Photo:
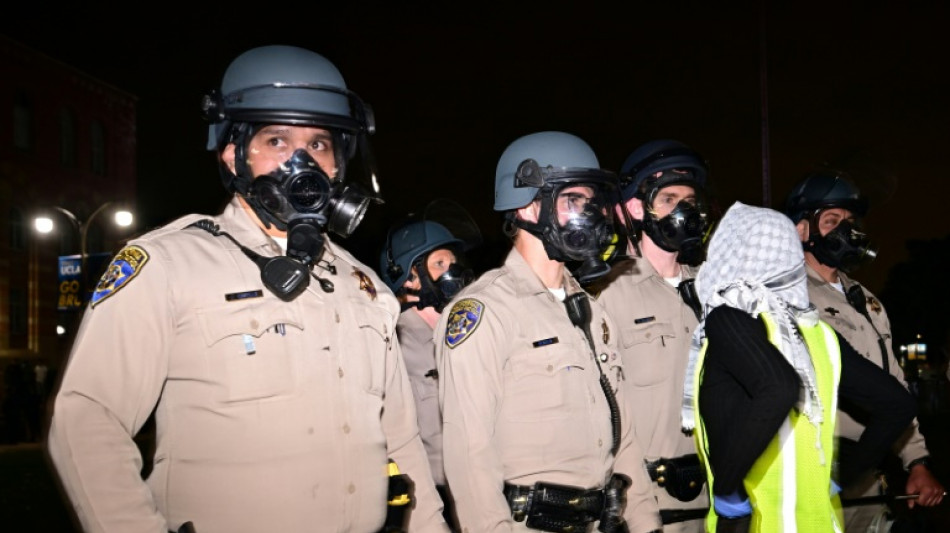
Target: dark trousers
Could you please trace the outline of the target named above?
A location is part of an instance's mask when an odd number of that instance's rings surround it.
[[[436,485],[436,488],[443,502],[443,516],[451,531],[455,533],[460,533],[461,529],[455,511],[454,501],[446,485]]]

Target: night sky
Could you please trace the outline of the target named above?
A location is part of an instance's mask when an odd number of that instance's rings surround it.
[[[68,8],[49,14],[27,6],[0,21],[0,32],[138,97],[138,208],[143,231],[189,212],[217,212],[225,199],[212,154],[203,150],[207,131],[198,111],[202,94],[217,85],[229,61],[251,46],[292,43],[321,53],[337,65],[350,87],[375,109],[378,131],[373,140],[386,205],[374,209],[351,240],[353,250],[375,268],[375,254],[388,222],[439,197],[457,200],[472,214],[488,241],[500,239],[500,218],[491,211],[495,165],[506,145],[523,134],[549,129],[573,132],[591,143],[604,167],[616,170],[635,146],[655,138],[675,138],[688,144],[708,158],[715,196],[724,208],[734,201],[779,207],[792,184],[823,162],[844,165],[854,172],[874,202],[865,227],[881,248],[877,261],[855,274],[873,290],[880,290],[890,267],[906,258],[905,240],[942,238],[950,232],[947,174],[950,79],[947,62],[949,9],[934,2],[920,8],[882,2],[843,4],[798,2],[794,8],[748,4],[745,8],[665,1],[663,7],[625,2],[622,10],[590,9],[587,3],[538,2],[535,7],[491,7],[483,3],[387,3],[382,8],[346,1],[344,6],[293,11],[288,4],[229,9],[224,18],[205,6],[175,14],[127,16],[113,10]],[[763,179],[763,133],[769,141],[768,180]],[[767,120],[763,122],[762,101],[767,100]],[[160,8],[150,3],[135,10]],[[768,75],[763,92],[763,63]]]

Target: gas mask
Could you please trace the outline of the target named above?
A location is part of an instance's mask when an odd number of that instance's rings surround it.
[[[678,252],[685,258],[694,256],[700,252],[708,235],[710,224],[708,208],[701,189],[693,180],[691,171],[681,175],[676,171],[663,173],[643,198],[644,214],[641,224],[643,230],[657,246],[668,252]],[[658,218],[653,206],[657,196],[663,188],[677,184],[687,185],[694,190],[694,201],[681,200],[666,217]]]
[[[811,252],[820,263],[845,272],[850,272],[862,265],[868,263],[876,257],[877,253],[876,247],[872,245],[867,234],[858,230],[852,223],[843,219],[837,226],[826,235],[822,237],[818,231],[812,231],[805,245],[805,250]],[[817,227],[817,221],[813,220],[812,227]]]
[[[445,306],[467,285],[474,279],[474,272],[459,262],[452,263],[447,270],[434,280],[428,276],[424,258],[415,264],[417,272],[427,273],[420,277],[421,290],[415,291],[406,291],[420,298],[417,302],[411,302],[414,306],[420,309],[427,307],[433,307],[436,311],[441,313]]]
[[[245,198],[262,220],[282,231],[289,231],[294,221],[303,220],[322,231],[326,229],[346,238],[354,231],[365,215],[370,199],[356,184],[343,184],[338,181],[332,181],[328,176],[304,149],[295,150],[290,158],[271,173],[256,177],[251,183]]]
[[[608,273],[610,268],[606,261],[609,249],[614,242],[616,235],[613,218],[613,206],[620,202],[615,175],[606,171],[580,168],[555,169],[551,167],[541,168],[535,160],[527,159],[520,164],[515,174],[515,186],[528,186],[540,188],[537,197],[541,202],[537,223],[515,218],[513,224],[527,231],[540,239],[549,258],[566,264],[580,283],[587,284]]]

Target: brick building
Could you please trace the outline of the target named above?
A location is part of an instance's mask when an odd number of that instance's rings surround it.
[[[109,218],[114,208],[123,207],[134,213],[136,178],[136,97],[0,34],[0,107],[7,109],[0,117],[0,371],[4,378],[0,385],[0,442],[36,439],[35,427],[24,429],[23,396],[43,393],[42,373],[47,372],[47,392],[61,369],[83,307],[59,310],[61,290],[59,256],[79,255],[83,246],[91,259],[112,254],[136,228],[119,228]],[[46,212],[56,225],[53,232],[44,236],[33,230],[33,217]],[[85,283],[93,286],[98,276],[94,261],[86,261]],[[39,370],[39,387],[32,385]],[[63,210],[75,215],[72,220]]]

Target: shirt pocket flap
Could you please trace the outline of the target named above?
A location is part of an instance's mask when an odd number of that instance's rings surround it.
[[[206,345],[211,346],[226,338],[237,335],[250,335],[258,338],[268,330],[280,326],[292,326],[300,330],[304,329],[301,313],[298,305],[292,302],[270,301],[265,300],[247,304],[228,304],[213,308],[199,309],[197,315]]]
[[[589,361],[589,348],[579,342],[575,343],[568,343],[561,342],[538,347],[533,347],[528,351],[511,358],[509,362],[512,374],[515,377],[535,374],[546,375],[554,375],[559,371],[571,367],[585,368]]]
[[[626,348],[639,344],[655,342],[664,337],[675,337],[676,333],[672,323],[668,322],[651,321],[643,324],[632,324],[622,330],[622,338],[623,346]]]

